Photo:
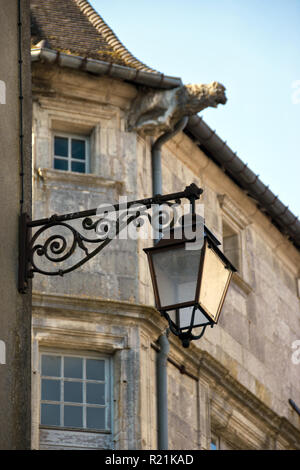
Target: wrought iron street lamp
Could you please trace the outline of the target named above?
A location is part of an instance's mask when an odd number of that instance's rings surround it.
[[[94,257],[128,225],[132,222],[139,225],[145,215],[151,222],[151,215],[146,211],[154,205],[166,204],[172,206],[181,202],[184,198],[190,201],[191,213],[188,219],[183,216],[180,227],[171,227],[169,238],[164,232],[162,239],[152,248],[144,249],[148,256],[157,309],[167,318],[171,331],[181,339],[184,347],[188,347],[191,340],[201,338],[207,325],[213,326],[218,320],[234,268],[218,247],[219,243],[207,228],[200,224],[200,235],[201,246],[199,246],[199,238],[191,239],[186,237],[188,225],[199,234],[199,220],[195,213],[195,201],[204,191],[193,183],[181,192],[164,195],[157,195],[151,198],[105,207],[101,213],[96,209],[61,215],[54,215],[49,218],[31,221],[26,214],[22,214],[20,221],[19,254],[19,292],[26,293],[29,280],[36,273],[49,276],[62,276],[76,269]],[[99,227],[110,212],[121,213],[115,223],[113,234],[110,230],[104,231],[99,237]],[[82,254],[81,260],[74,254],[78,252]],[[202,330],[199,334],[194,332],[201,326]],[[70,223],[77,219],[76,228]],[[78,228],[78,221],[82,220],[81,229]],[[90,237],[90,232],[95,232],[96,236]]]
[[[184,347],[188,347],[191,340],[198,339],[203,335],[207,326],[213,327],[218,321],[232,275],[236,270],[218,247],[220,243],[204,225],[203,237],[200,229],[197,237],[197,225],[200,226],[196,214],[192,212],[191,216],[183,218],[181,226],[171,229],[154,247],[143,250],[147,253],[155,298],[156,307],[168,321],[171,331],[180,338]],[[192,228],[186,237],[186,220],[189,219]],[[194,234],[194,238],[190,239],[190,234]]]

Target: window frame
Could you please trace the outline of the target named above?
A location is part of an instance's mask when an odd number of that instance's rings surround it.
[[[60,131],[56,132],[57,131],[52,131],[52,168],[57,171],[64,171],[81,174],[90,174],[90,137],[85,135],[68,133],[64,133]],[[81,140],[85,141],[85,146],[86,154],[84,160],[76,159],[72,158],[71,153],[71,143],[72,139],[77,140]],[[56,156],[55,154],[55,137],[68,138],[68,157]],[[76,172],[71,169],[71,165],[72,161],[78,162],[85,163],[85,172]],[[66,160],[68,164],[68,169],[64,170],[56,169],[54,165],[56,159]]]
[[[40,410],[39,429],[48,429],[64,431],[82,432],[104,434],[113,434],[113,401],[113,363],[111,355],[81,351],[82,350],[76,351],[53,350],[43,348],[43,349],[39,351],[39,369],[40,389],[39,406]],[[86,370],[86,360],[88,359],[105,360],[105,405],[90,404],[86,402],[86,398],[83,397],[82,403],[77,403],[83,407],[83,425],[86,427],[75,427],[59,425],[43,424],[41,423],[42,411],[42,404],[56,404],[60,406],[60,422],[62,422],[62,408],[66,405],[77,406],[72,402],[66,402],[62,400],[58,402],[49,400],[42,400],[42,379],[60,380],[60,390],[62,389],[64,381],[75,381],[71,378],[65,378],[61,369],[59,377],[42,375],[42,355],[53,356],[62,358],[69,357],[76,357],[84,360],[83,375],[81,379],[75,377],[75,380],[84,383],[96,382],[103,383],[102,381],[92,380],[86,379],[86,372],[84,375],[84,370]],[[89,406],[98,408],[105,408],[105,429],[87,428],[86,423],[87,414],[86,411]]]

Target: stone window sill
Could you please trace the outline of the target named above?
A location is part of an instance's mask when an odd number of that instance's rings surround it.
[[[116,187],[122,188],[123,184],[122,182],[108,179],[102,177],[94,174],[88,173],[79,173],[52,169],[46,168],[37,168],[34,174],[36,180],[40,181],[46,185],[50,185],[54,183],[64,183],[73,185],[77,187],[80,186],[97,188],[102,187]]]

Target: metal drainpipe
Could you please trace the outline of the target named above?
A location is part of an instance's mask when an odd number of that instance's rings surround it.
[[[167,364],[169,349],[169,342],[166,334],[164,334],[159,337],[158,342],[160,350],[157,356],[157,417],[158,439],[158,450],[168,450],[168,400],[167,373]]]
[[[158,438],[158,450],[168,450],[168,398],[167,375],[167,362],[169,350],[169,341],[166,333],[159,337],[158,342],[160,346],[160,350],[157,356],[157,416]],[[162,194],[162,180],[161,157],[161,149],[163,144],[165,143],[179,132],[184,129],[188,121],[188,117],[186,116],[177,123],[172,131],[167,132],[158,138],[154,143],[151,150],[152,162],[152,181],[153,195]]]
[[[162,181],[161,158],[161,149],[164,144],[178,133],[183,130],[186,125],[188,121],[188,117],[186,116],[175,125],[173,130],[167,132],[158,138],[154,143],[151,150],[152,162],[152,183],[153,195],[160,194],[162,193]]]

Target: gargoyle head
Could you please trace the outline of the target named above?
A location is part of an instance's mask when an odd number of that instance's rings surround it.
[[[140,93],[135,100],[129,113],[128,122],[128,127],[129,131],[136,130],[142,131],[145,134],[152,135],[172,130],[177,122],[184,116],[191,116],[199,112],[208,107],[217,107],[217,104],[226,104],[225,87],[216,81],[209,84],[199,84],[185,85],[169,90],[150,90],[144,94]]]
[[[218,104],[225,104],[227,100],[225,93],[225,87],[220,83],[215,81],[209,84],[190,84],[185,86],[186,91],[188,95],[188,99],[186,100],[186,104],[189,110],[189,114],[195,114],[208,107],[217,107]]]

